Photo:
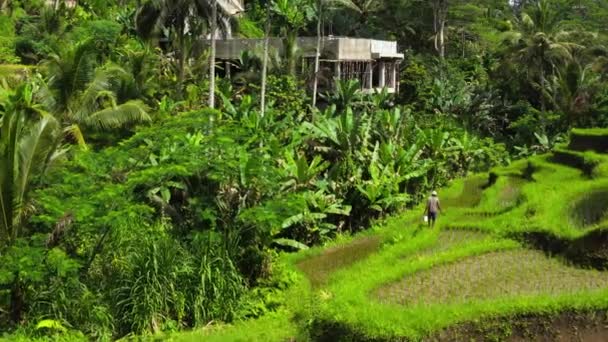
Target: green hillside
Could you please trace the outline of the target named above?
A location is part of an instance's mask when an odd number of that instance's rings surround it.
[[[328,341],[608,341],[608,111],[608,0],[0,0],[0,342],[227,341],[315,342]],[[436,227],[428,228],[423,217],[427,197],[438,190],[443,209]]]
[[[438,227],[430,230],[422,221],[422,208],[415,208],[384,221],[373,230],[350,240],[288,256],[286,262],[301,274],[300,281],[290,290],[285,311],[291,313],[291,319],[267,317],[232,327],[213,328],[171,338],[178,341],[198,340],[202,334],[211,340],[278,341],[309,339],[324,341],[467,340],[506,340],[512,338],[530,339],[550,336],[567,340],[592,338],[606,332],[605,322],[608,305],[608,274],[604,271],[608,265],[608,182],[601,172],[608,163],[600,161],[590,170],[583,163],[559,158],[559,153],[592,154],[565,148],[554,153],[522,160],[508,167],[458,180],[440,193],[445,213],[440,215]],[[574,130],[571,146],[580,146],[577,135],[597,137],[596,150],[605,148],[606,131]],[[606,156],[597,154],[599,160]]]

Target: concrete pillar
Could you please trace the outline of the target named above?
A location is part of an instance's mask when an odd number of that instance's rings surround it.
[[[335,76],[336,80],[340,80],[341,78],[341,62],[337,61],[335,64]]]
[[[397,86],[398,72],[398,62],[393,62],[391,66],[391,87],[396,90]]]
[[[400,65],[399,61],[396,61],[393,66],[393,80],[395,91],[398,95],[399,91],[400,85],[399,75],[399,71]]]
[[[367,67],[369,71],[367,83],[366,88],[369,89],[373,89],[373,61],[370,61]]]
[[[225,64],[225,74],[227,79],[231,79],[231,65],[230,61],[226,61]]]
[[[379,88],[384,88],[386,85],[386,63],[382,61],[380,62],[379,63]]]

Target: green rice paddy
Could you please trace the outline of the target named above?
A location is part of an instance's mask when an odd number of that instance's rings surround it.
[[[586,291],[600,290],[608,287],[608,273],[595,270],[588,270],[566,265],[557,259],[548,257],[541,252],[523,249],[489,253],[467,258],[417,273],[398,282],[380,288],[375,292],[379,300],[386,303],[395,303],[400,305],[465,303],[480,300],[497,300],[523,296],[555,296]]]
[[[541,333],[567,340],[574,337],[585,320],[568,317],[583,317],[590,312],[605,317],[608,310],[608,254],[601,251],[608,241],[608,179],[596,170],[608,170],[607,156],[581,150],[570,153],[577,158],[554,158],[551,154],[517,162],[508,167],[458,180],[439,193],[444,211],[439,217],[437,229],[429,229],[422,220],[423,207],[418,207],[383,221],[362,236],[343,239],[333,245],[285,256],[285,262],[302,277],[290,290],[283,311],[290,319],[282,318],[280,332],[264,334],[264,340],[323,341],[516,340],[514,326],[525,326],[528,320],[548,329]],[[250,332],[276,328],[276,320],[267,319],[240,324],[221,332],[222,336],[233,336],[223,340],[257,340]],[[604,147],[603,131],[575,131],[581,137],[573,146],[592,146],[597,151]],[[587,336],[604,336],[608,341],[608,328],[600,323]],[[463,327],[495,326],[500,321],[500,337],[486,335],[495,329],[467,329]],[[549,331],[557,321],[561,330],[576,333],[563,335]],[[465,335],[446,335],[446,331],[456,331]],[[592,153],[592,162],[585,160]]]

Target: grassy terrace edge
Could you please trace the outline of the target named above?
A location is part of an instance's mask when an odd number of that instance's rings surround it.
[[[417,227],[400,228],[406,242],[385,246],[381,252],[349,268],[337,272],[332,283],[318,298],[320,302],[314,332],[318,333],[317,339],[348,340],[393,340],[398,339],[421,340],[447,328],[464,323],[500,317],[528,314],[555,315],[565,311],[594,311],[608,308],[608,289],[555,296],[516,297],[472,302],[464,304],[418,306],[407,309],[398,305],[380,303],[369,295],[379,287],[421,270],[488,252],[520,248],[522,243],[501,237],[522,231],[504,222],[510,210],[514,210],[513,217],[525,214],[531,204],[543,198],[534,192],[545,194],[552,186],[539,185],[540,181],[552,175],[556,181],[578,179],[566,191],[556,190],[550,201],[558,201],[562,191],[567,194],[567,199],[575,200],[591,189],[606,186],[608,182],[596,180],[591,184],[577,171],[568,167],[551,163],[549,156],[542,156],[516,163],[510,167],[495,170],[497,179],[487,190],[496,194],[505,184],[505,179],[512,177],[530,178],[530,182],[522,185],[521,194],[524,203],[488,219],[488,224],[497,223],[496,229],[480,229],[493,234],[496,239],[492,242],[485,241],[473,243],[463,248],[449,250],[433,257],[424,257],[409,263],[395,262],[398,258],[433,244],[438,234],[426,231],[420,233]],[[550,218],[555,209],[541,214],[534,223],[535,227],[525,227],[533,231],[537,230],[572,242],[599,231],[603,228],[581,230],[576,227],[559,225],[559,221],[567,219],[567,213]],[[462,220],[458,228],[473,228],[474,224],[462,219],[462,213],[483,211],[487,198],[473,208],[458,208],[454,216]],[[458,182],[446,191],[453,196],[463,190],[463,182]],[[556,210],[568,209],[569,205],[563,202]],[[535,170],[526,174],[529,167]],[[416,209],[410,216],[416,216]]]
[[[525,248],[543,249],[526,244],[523,233],[541,234],[549,238],[558,239],[565,245],[575,244],[605,231],[607,221],[590,228],[583,229],[572,224],[562,224],[569,220],[570,201],[575,201],[594,188],[608,188],[608,180],[590,179],[572,166],[556,164],[549,154],[519,161],[508,167],[458,180],[440,192],[444,198],[469,203],[461,207],[450,208],[444,219],[444,229],[476,230],[488,234],[486,238],[450,248],[431,255],[417,253],[435,245],[439,239],[440,229],[426,230],[421,223],[422,209],[417,207],[379,222],[371,229],[349,237],[341,237],[326,246],[313,248],[294,254],[285,254],[280,258],[286,267],[298,273],[298,280],[285,294],[286,305],[277,313],[228,326],[213,327],[169,338],[173,341],[193,341],[203,337],[208,341],[270,341],[303,340],[360,341],[371,340],[423,340],[455,327],[523,315],[553,317],[565,312],[594,312],[608,309],[608,288],[554,296],[518,296],[453,304],[419,304],[409,307],[381,302],[371,294],[380,287],[399,280],[414,273],[487,253]],[[316,284],[301,267],[303,262],[330,255],[330,251],[350,248],[364,239],[378,239],[379,247],[372,253],[363,253],[348,262],[327,269],[322,284]],[[496,206],[496,198],[515,178],[518,188],[517,203],[491,215],[478,217],[469,214],[488,212],[491,207]],[[470,186],[484,186],[483,194],[472,192],[472,198],[465,198]],[[538,210],[531,218],[526,216],[531,209]],[[545,208],[534,207],[539,203],[546,203]],[[569,184],[565,188],[558,184]]]

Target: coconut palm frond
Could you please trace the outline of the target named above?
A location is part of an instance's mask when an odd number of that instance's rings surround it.
[[[58,108],[63,109],[67,108],[69,100],[75,93],[80,91],[86,87],[95,77],[97,65],[96,50],[93,40],[86,40],[66,49],[58,53],[51,55],[43,64],[46,68],[49,74],[49,81],[48,86],[51,92],[55,93],[56,100]]]
[[[100,110],[87,116],[84,120],[84,124],[89,127],[102,130],[116,128],[143,122],[149,122],[151,118],[148,113],[148,108],[142,101],[136,100],[132,100],[125,103]]]
[[[46,163],[54,151],[60,137],[59,123],[52,115],[46,115],[34,124],[28,129],[28,133],[21,138],[18,144],[18,165],[19,169],[16,187],[17,193],[17,199],[20,203],[24,201],[24,197],[28,190],[28,186],[34,174],[41,174],[46,168]]]
[[[27,195],[31,182],[35,177],[44,173],[60,141],[59,123],[53,116],[39,108],[34,109],[32,84],[25,84],[20,87],[3,99],[0,108],[2,113],[0,127],[0,245],[12,241],[18,237],[20,233],[22,218],[26,215],[27,205]]]
[[[77,144],[80,148],[84,150],[88,150],[88,147],[85,140],[83,132],[77,124],[73,124],[63,129],[65,130],[63,130],[64,135]]]
[[[360,7],[356,5],[353,1],[349,0],[321,0],[325,3],[323,5],[328,8],[332,9],[339,8],[344,8],[352,10],[356,12],[361,13],[362,11]]]

